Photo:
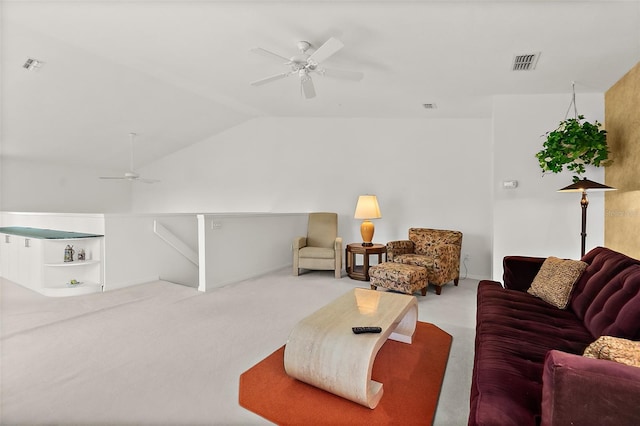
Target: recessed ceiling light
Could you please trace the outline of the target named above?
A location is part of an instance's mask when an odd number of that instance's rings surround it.
[[[437,109],[437,105],[434,103],[426,103],[422,104],[425,109]]]

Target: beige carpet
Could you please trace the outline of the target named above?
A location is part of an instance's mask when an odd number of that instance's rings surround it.
[[[313,272],[297,277],[290,276],[288,269],[202,294],[191,288],[163,282],[156,282],[105,293],[67,298],[48,298],[1,279],[0,402],[0,423],[5,424],[168,424],[197,425],[266,424],[265,420],[238,405],[238,381],[240,374],[284,344],[291,328],[302,318],[349,290],[367,284],[347,278],[334,279],[330,272]],[[435,421],[435,425],[456,425],[466,423],[471,370],[475,316],[475,280],[463,280],[458,287],[446,286],[441,297],[430,291],[426,297],[419,296],[419,320],[434,323],[453,336],[453,344]]]

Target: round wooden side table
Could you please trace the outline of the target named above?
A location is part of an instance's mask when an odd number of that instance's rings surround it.
[[[386,260],[386,245],[382,244],[374,244],[371,246],[363,246],[362,243],[349,243],[345,249],[345,253],[346,271],[349,277],[356,280],[369,281],[369,256],[374,255],[378,255],[378,263],[383,263],[382,256],[385,255],[385,262]],[[359,265],[356,262],[356,255],[363,255],[363,264]]]

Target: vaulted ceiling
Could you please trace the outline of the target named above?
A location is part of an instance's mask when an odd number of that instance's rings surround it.
[[[3,158],[32,159],[113,169],[128,165],[128,132],[137,132],[137,162],[140,166],[256,117],[402,117],[425,118],[490,117],[492,95],[566,93],[568,103],[572,80],[580,92],[604,92],[640,59],[640,1],[487,1],[392,1],[206,1],[111,1],[1,0],[2,154]],[[294,75],[257,88],[248,83],[289,69],[280,61],[250,52],[253,47],[261,47],[286,57],[298,54],[297,41],[311,42],[311,53],[332,36],[340,40],[345,46],[321,66],[364,72],[362,81],[341,80],[313,74],[317,98],[303,99],[298,77]],[[514,56],[540,52],[536,68],[529,71],[512,71]],[[28,72],[23,66],[28,57],[41,61],[40,67]],[[424,109],[424,103],[436,103],[437,109]]]

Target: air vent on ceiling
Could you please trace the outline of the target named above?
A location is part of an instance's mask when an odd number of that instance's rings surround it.
[[[437,109],[437,105],[434,103],[424,103],[423,106],[426,109]]]
[[[30,58],[29,57],[23,65],[23,68],[27,70],[31,71],[37,68],[41,68],[42,62],[36,59]]]
[[[536,52],[536,53],[517,55],[514,58],[513,66],[512,71],[526,71],[535,69],[535,67],[540,55],[540,52]]]

